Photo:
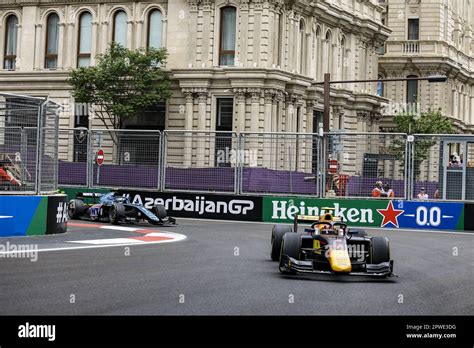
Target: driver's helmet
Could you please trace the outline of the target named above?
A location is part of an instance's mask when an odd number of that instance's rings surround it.
[[[329,212],[324,214],[320,217],[320,221],[328,222],[332,222],[334,219],[333,215]]]

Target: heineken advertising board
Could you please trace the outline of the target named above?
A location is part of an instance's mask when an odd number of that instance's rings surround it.
[[[325,207],[331,207],[335,209],[334,214],[343,218],[346,223],[351,226],[369,227],[433,229],[464,230],[464,203],[425,202],[397,200],[362,200],[350,199],[344,200],[304,198],[300,197],[263,197],[263,222],[291,222],[296,214],[307,215],[319,215],[323,213]]]

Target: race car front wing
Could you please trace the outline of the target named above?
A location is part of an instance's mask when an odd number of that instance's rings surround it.
[[[397,276],[393,272],[393,260],[392,260],[378,264],[372,264],[362,263],[358,265],[358,271],[344,273],[321,269],[317,267],[317,263],[311,260],[301,261],[303,260],[297,260],[287,255],[282,255],[280,262],[280,271],[285,272],[307,273],[332,275],[341,274],[353,276],[385,277]]]

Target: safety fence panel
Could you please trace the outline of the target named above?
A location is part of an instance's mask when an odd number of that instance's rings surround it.
[[[318,195],[317,175],[318,171],[320,140],[316,134],[280,133],[241,133],[241,148],[239,157],[241,161],[240,182],[241,192],[249,194],[285,194]]]
[[[160,189],[160,180],[161,134],[159,131],[133,130],[91,130],[89,134],[90,136],[91,150],[89,158],[89,164],[91,169],[89,174],[92,187],[132,188],[155,189]]]
[[[58,134],[58,128],[59,112],[61,111],[61,107],[57,104],[48,100],[41,107],[41,127],[39,147],[39,163],[38,161],[39,172],[38,189],[40,193],[45,194],[54,193],[58,187],[58,147],[59,143]]]
[[[167,191],[225,192],[237,193],[237,167],[240,154],[237,134],[232,132],[178,131],[165,131],[163,137],[163,189]]]
[[[325,180],[325,197],[374,197],[406,198],[406,188],[407,162],[406,157],[407,143],[405,134],[387,133],[353,133],[341,132],[327,134],[325,146],[326,159]]]
[[[37,160],[37,128],[8,127],[0,128],[0,190],[2,194],[15,193],[19,192],[32,194],[36,192]]]
[[[58,181],[60,185],[67,186],[88,186],[88,172],[89,132],[87,128],[77,128],[75,129],[60,129],[58,133]]]
[[[474,136],[470,135],[432,135],[418,134],[414,136],[412,148],[412,158],[410,171],[411,175],[412,198],[421,200],[432,199],[463,201],[474,201]]]

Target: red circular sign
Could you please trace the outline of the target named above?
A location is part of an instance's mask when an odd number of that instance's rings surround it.
[[[96,162],[100,167],[103,164],[104,160],[104,151],[101,149],[99,149],[97,153]]]

